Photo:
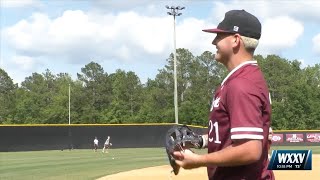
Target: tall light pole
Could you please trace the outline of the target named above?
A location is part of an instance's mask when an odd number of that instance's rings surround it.
[[[184,7],[176,6],[178,7],[173,6],[169,7],[167,4],[166,8],[171,11],[167,12],[168,15],[172,15],[174,18],[174,36],[173,34],[174,40],[174,100],[175,118],[175,123],[178,124],[178,105],[177,88],[177,81],[176,64],[177,66],[176,59],[176,32],[175,28],[176,24],[176,16],[178,16],[182,15],[182,13],[178,13],[179,10],[182,10],[186,8]]]
[[[71,123],[71,116],[70,111],[71,113],[70,109],[71,105],[70,102],[70,90],[71,92],[70,83],[69,85],[69,126]]]

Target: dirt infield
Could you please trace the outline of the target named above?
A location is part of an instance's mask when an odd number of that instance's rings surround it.
[[[170,168],[168,165],[162,166],[152,167],[141,169],[124,172],[99,178],[98,180],[138,180],[136,179],[143,180],[182,180],[207,179],[206,168],[202,168],[191,170],[185,170],[181,169],[179,174],[180,175],[176,176],[170,173]],[[277,180],[299,180],[303,179],[310,180],[320,180],[320,155],[313,155],[312,164],[312,171],[274,171]]]

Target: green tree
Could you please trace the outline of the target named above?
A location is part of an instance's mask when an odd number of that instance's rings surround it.
[[[12,80],[4,70],[0,68],[0,123],[68,123],[69,113],[69,85],[71,90],[71,123],[93,123],[174,122],[174,104],[173,57],[171,53],[167,60],[167,64],[160,70],[154,79],[148,79],[145,84],[141,84],[139,77],[132,71],[126,72],[119,69],[114,73],[108,75],[98,63],[91,62],[84,66],[77,75],[78,79],[73,81],[70,75],[66,73],[52,74],[48,69],[42,74],[34,73],[30,76],[26,77],[19,88],[18,84],[14,84]],[[320,129],[320,64],[303,68],[298,60],[288,60],[275,55],[262,56],[257,54],[255,57],[268,83],[272,102],[272,126],[276,129]],[[214,92],[229,72],[223,65],[214,60],[214,54],[207,51],[195,57],[188,49],[177,49],[177,73],[178,89],[179,123],[207,126],[209,110],[213,97]]]
[[[80,94],[81,99],[77,98],[80,102],[76,102],[82,105],[81,110],[82,117],[81,118],[83,123],[101,123],[100,121],[101,111],[109,106],[111,101],[111,89],[110,82],[107,75],[99,64],[94,62],[90,62],[89,64],[85,65],[85,67],[81,69],[81,74],[77,73],[78,80],[82,82],[84,89],[84,93]]]
[[[208,51],[207,51],[202,54],[194,59],[191,64],[190,69],[190,80],[189,82],[190,86],[186,94],[186,102],[181,103],[181,111],[184,113],[181,113],[182,119],[184,123],[188,124],[207,125],[208,119],[207,119],[209,111],[210,106],[213,98],[214,92],[223,80],[227,73],[226,68],[221,64],[214,60],[214,54]]]
[[[48,78],[44,78],[47,80],[47,84],[51,86],[52,87],[49,91],[51,96],[51,103],[46,106],[44,112],[45,110],[46,118],[48,123],[61,124],[66,124],[68,123],[69,115],[69,83],[71,87],[73,83],[70,75],[66,73],[60,73],[56,75],[57,76],[51,74]],[[45,77],[48,77],[48,75],[45,75]]]
[[[19,100],[18,102],[17,100],[17,116],[18,122],[25,123],[46,123],[46,120],[44,118],[44,108],[50,100],[50,97],[47,97],[47,85],[44,78],[41,74],[37,73],[33,73],[32,76],[26,77],[25,79],[21,84],[21,88],[18,92],[17,96]]]
[[[319,74],[317,74],[318,69],[312,68],[301,69],[301,63],[296,60],[290,61],[274,55],[270,55],[265,58],[261,56],[255,57],[257,58],[266,78],[268,82],[271,95],[273,113],[272,116],[272,126],[276,129],[311,129],[319,125],[315,117],[319,117],[316,108],[319,104],[319,98],[317,86]]]
[[[0,123],[7,123],[14,122],[15,105],[16,101],[15,96],[15,92],[17,88],[17,85],[13,83],[13,81],[9,75],[4,70],[0,68],[0,105],[1,103],[0,110]]]
[[[131,71],[127,72],[121,70],[117,70],[115,73],[110,75],[112,86],[112,101],[110,107],[103,111],[103,117],[107,122],[114,123],[127,123],[134,122],[138,121],[137,117],[141,106],[142,97],[141,96],[142,90],[142,86],[140,81],[138,77],[135,73]]]
[[[156,123],[163,122],[170,122],[170,123],[174,122],[174,117],[173,94],[173,87],[168,85],[173,83],[168,79],[167,73],[160,71],[160,73],[156,76],[155,80],[148,79],[145,87],[143,91],[143,98],[144,100],[141,108],[139,112],[139,121],[142,122]]]

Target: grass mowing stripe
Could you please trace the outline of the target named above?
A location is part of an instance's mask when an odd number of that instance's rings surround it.
[[[281,150],[279,149],[288,150],[312,150],[312,153],[315,154],[320,154],[320,146],[272,146],[272,149],[275,150]]]
[[[35,179],[43,179],[52,180],[57,179],[61,180],[70,179],[88,180],[95,179],[107,175],[129,170],[161,165],[168,165],[167,155],[166,154],[164,148],[140,148],[136,149],[128,148],[122,149],[110,149],[108,153],[102,153],[101,150],[97,152],[93,152],[93,150],[51,151],[10,152],[0,152],[0,179],[28,180]],[[272,146],[272,149],[312,149],[314,154],[320,153],[320,146],[280,146]],[[204,154],[208,150],[195,150],[196,153]]]
[[[56,151],[44,151],[22,152],[10,152],[0,153],[0,179],[94,179],[105,175],[133,169],[166,164],[166,155],[163,148],[148,148],[144,149],[140,148],[141,149],[111,149],[107,155],[100,152],[94,152],[91,150]]]

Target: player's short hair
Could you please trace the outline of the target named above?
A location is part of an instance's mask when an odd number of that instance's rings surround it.
[[[244,36],[241,36],[241,38],[244,44],[245,49],[249,52],[253,54],[259,43],[259,40],[252,38]]]

